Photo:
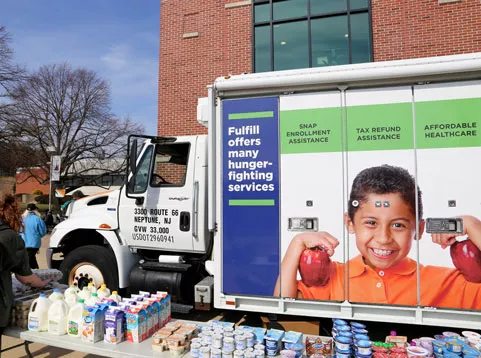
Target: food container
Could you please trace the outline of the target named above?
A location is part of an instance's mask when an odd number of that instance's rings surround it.
[[[244,351],[240,350],[235,350],[233,355],[234,357],[235,358],[244,358]]]
[[[357,353],[358,355],[367,356],[372,354],[372,342],[367,340],[361,340],[356,343]]]
[[[235,335],[235,344],[236,350],[243,350],[247,347],[246,342],[246,337],[243,335]]]
[[[263,350],[257,349],[253,352],[255,356],[255,358],[265,358],[265,353],[264,353],[265,351]]]
[[[233,358],[233,351],[229,351],[224,349],[222,351],[222,358]]]
[[[411,358],[427,357],[428,353],[429,352],[425,349],[421,347],[415,346],[410,346],[406,349],[408,357]]]
[[[357,322],[351,322],[351,327],[357,329],[366,329],[366,326],[364,324]]]
[[[446,342],[444,341],[435,339],[435,340],[432,341],[433,349],[433,353],[435,354],[442,355],[443,353],[443,349],[445,348]]]
[[[472,337],[476,337],[480,338],[481,336],[479,333],[471,331],[464,331],[463,330],[462,335],[467,338]]]
[[[291,350],[281,350],[280,353],[281,357],[284,358],[295,358],[297,353]]]
[[[264,352],[265,350],[265,346],[262,344],[257,344],[253,346],[254,350],[260,350]]]
[[[296,353],[295,356],[297,358],[301,357],[302,353],[304,349],[304,345],[298,343],[291,346],[290,350],[294,351]]]
[[[461,353],[463,349],[463,342],[457,339],[449,339],[447,340],[446,341],[446,348],[449,352],[456,353]]]
[[[191,344],[190,353],[191,357],[195,357],[195,358],[199,357],[200,347],[201,349],[201,344],[199,343],[193,343]]]
[[[211,348],[210,358],[222,358],[222,353],[221,349],[215,348]]]
[[[345,352],[350,350],[350,346],[352,343],[352,339],[348,337],[340,336],[338,335],[335,340],[336,351],[338,352],[341,351]]]
[[[445,337],[459,337],[461,336],[457,333],[449,331],[446,331],[442,333]]]
[[[340,325],[347,325],[349,324],[345,321],[341,319],[333,319],[333,325],[337,326]]]
[[[205,346],[204,346],[199,349],[199,358],[210,358],[210,348]]]
[[[233,352],[235,349],[235,345],[234,338],[230,337],[224,337],[223,342],[223,349],[227,351]]]

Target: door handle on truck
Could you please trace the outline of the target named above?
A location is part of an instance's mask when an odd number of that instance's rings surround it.
[[[199,186],[199,182],[195,180],[194,185],[193,206],[193,223],[192,234],[194,238],[198,238],[198,204]]]
[[[180,220],[179,225],[180,231],[181,231],[185,232],[190,230],[190,212],[184,211],[183,210],[180,214]]]

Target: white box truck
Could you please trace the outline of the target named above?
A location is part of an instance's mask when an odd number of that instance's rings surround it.
[[[208,126],[208,135],[181,137],[129,136],[128,180],[121,189],[76,200],[69,218],[55,227],[48,250],[51,266],[61,268],[66,283],[82,286],[89,282],[123,288],[170,291],[178,302],[193,302],[194,285],[210,274],[214,276],[214,306],[220,308],[283,314],[474,328],[481,328],[481,287],[479,250],[481,243],[481,53],[221,77],[208,87],[208,98],[199,101],[198,120]]]

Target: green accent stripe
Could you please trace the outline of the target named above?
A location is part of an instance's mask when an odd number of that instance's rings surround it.
[[[274,206],[275,204],[275,200],[273,199],[260,199],[258,200],[229,200],[229,206]]]
[[[274,117],[274,112],[272,111],[264,111],[262,112],[256,112],[236,113],[232,113],[228,115],[228,119],[231,120],[241,119],[266,118],[270,118]]]

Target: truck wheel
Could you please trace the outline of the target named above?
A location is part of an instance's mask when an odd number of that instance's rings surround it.
[[[98,288],[102,284],[106,284],[110,290],[114,290],[118,289],[119,282],[118,277],[118,272],[115,257],[111,251],[105,247],[93,245],[88,245],[76,249],[67,254],[60,266],[60,270],[63,274],[62,283],[70,285],[76,285],[81,289],[86,286],[91,282]]]

